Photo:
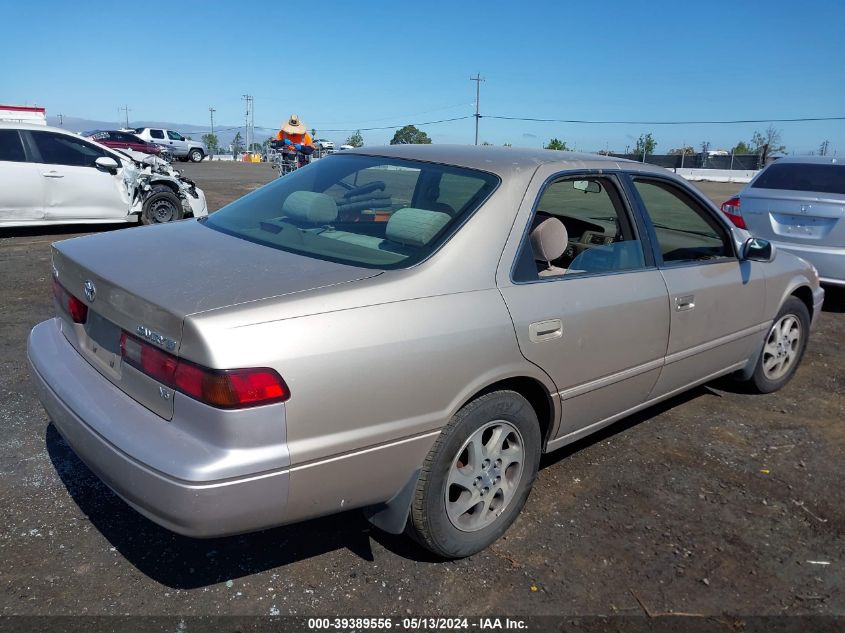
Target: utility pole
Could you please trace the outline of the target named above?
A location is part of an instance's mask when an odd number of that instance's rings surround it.
[[[214,126],[213,115],[216,110],[212,107],[209,107],[210,116],[211,124],[211,134],[214,135]]]
[[[254,139],[250,137],[254,124],[254,107],[253,109],[254,96],[246,94],[241,97],[246,103],[245,121],[246,151],[249,152]]]
[[[119,108],[119,111],[123,111],[125,115],[125,127],[129,129],[129,125],[128,112],[132,110],[127,106],[129,105],[125,105],[121,108]]]
[[[481,116],[479,112],[480,98],[480,83],[486,79],[480,77],[480,73],[477,73],[476,77],[470,77],[470,81],[475,81],[477,85],[476,88],[476,102],[475,125],[475,145],[478,145],[479,131],[479,120]]]

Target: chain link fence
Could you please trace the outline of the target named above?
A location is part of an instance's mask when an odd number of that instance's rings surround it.
[[[670,169],[685,168],[705,169],[738,170],[749,171],[763,169],[762,156],[757,154],[746,154],[712,155],[698,153],[682,155],[672,154],[658,154],[646,155],[644,162]],[[642,154],[610,154],[617,158],[643,162]]]

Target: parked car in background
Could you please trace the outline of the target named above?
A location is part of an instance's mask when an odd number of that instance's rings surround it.
[[[27,123],[0,123],[0,227],[58,224],[80,224],[134,222],[149,224],[166,222],[193,215],[197,218],[208,214],[204,193],[193,182],[179,174],[158,157],[129,150],[112,149],[62,129]]]
[[[334,142],[326,139],[317,139],[313,142],[316,148],[322,150],[334,150],[335,148]]]
[[[736,196],[723,203],[721,208],[734,224],[772,242],[781,250],[788,251],[809,261],[817,268],[823,283],[845,287],[845,166],[840,159],[833,157],[784,157],[768,165]]]
[[[783,387],[797,370],[824,296],[811,265],[738,228],[684,180],[657,166],[584,154],[472,146],[400,145],[357,149],[334,154],[260,188],[206,218],[138,231],[113,232],[57,242],[51,250],[57,317],[33,328],[27,348],[40,400],[67,443],[111,489],[146,516],[173,531],[202,538],[246,532],[360,507],[374,524],[391,533],[406,531],[440,557],[466,557],[497,540],[523,509],[542,456],[648,406],[727,373],[764,393]]]
[[[144,140],[133,133],[110,130],[94,130],[82,133],[83,137],[97,142],[102,145],[116,149],[129,149],[142,153],[160,156],[162,149],[159,145]]]
[[[178,132],[171,130],[160,128],[141,127],[135,128],[135,132],[141,139],[167,147],[171,155],[175,158],[182,160],[189,160],[193,162],[201,162],[204,157],[208,155],[208,149],[204,143],[190,139],[188,139]]]

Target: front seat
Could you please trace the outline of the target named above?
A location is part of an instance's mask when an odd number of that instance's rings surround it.
[[[568,246],[568,236],[566,228],[558,218],[549,217],[537,223],[530,233],[530,240],[535,259],[538,265],[538,277],[545,277],[564,275],[566,268],[555,266],[550,263],[562,256]]]

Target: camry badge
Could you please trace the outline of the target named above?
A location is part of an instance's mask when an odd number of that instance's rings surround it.
[[[96,287],[94,283],[90,279],[85,281],[83,287],[85,296],[89,302],[94,302],[96,295]]]
[[[152,330],[144,325],[138,325],[136,329],[136,334],[140,337],[165,349],[172,352],[176,349],[176,341],[163,335],[156,331]]]

